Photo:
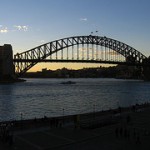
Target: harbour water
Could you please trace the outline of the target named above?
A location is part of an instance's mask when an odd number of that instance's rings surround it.
[[[4,84],[0,85],[0,121],[15,120],[35,118],[39,118],[45,116],[51,117],[55,116],[59,116],[77,114],[82,113],[93,112],[115,108],[122,106],[129,106],[137,103],[141,103],[150,102],[150,82],[146,82],[138,80],[133,80],[111,79],[107,79],[95,78],[97,79],[89,78],[84,79],[78,78],[80,79],[25,79],[28,81],[19,83],[9,84]],[[71,80],[74,84],[60,84]]]

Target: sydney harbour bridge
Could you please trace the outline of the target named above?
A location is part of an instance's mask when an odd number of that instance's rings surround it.
[[[76,36],[65,38],[64,38],[57,40],[44,44],[23,52],[15,54],[13,59],[13,63],[15,67],[15,73],[19,78],[22,75],[35,65],[40,62],[51,62],[82,63],[94,63],[115,64],[119,64],[126,65],[137,66],[142,68],[145,79],[150,79],[150,59],[141,53],[141,52],[126,44],[117,40],[109,38],[105,36],[97,36],[90,35],[86,36]]]

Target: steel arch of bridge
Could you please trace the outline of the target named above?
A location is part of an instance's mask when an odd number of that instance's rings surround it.
[[[39,46],[27,51],[21,53],[17,53],[14,57],[15,71],[18,76],[20,76],[31,68],[39,62],[76,62],[97,63],[101,63],[120,64],[137,65],[141,65],[146,57],[141,53],[135,49],[128,45],[119,41],[107,37],[95,36],[90,35],[88,36],[77,36],[65,38],[50,42]],[[123,61],[119,60],[119,61],[107,59],[101,59],[94,56],[94,51],[92,48],[88,49],[89,45],[94,45],[103,47],[105,50],[105,55],[109,55],[110,51],[110,50],[115,52],[114,55],[120,55],[124,57],[126,59]],[[72,47],[77,46],[77,50],[79,45],[82,45],[82,50],[85,45],[86,45],[87,54],[87,58],[85,59],[86,58],[79,59],[77,55],[77,57],[75,60],[72,55],[72,58],[69,58],[68,49],[70,47]],[[63,49],[67,48],[67,57],[65,60],[63,57]],[[62,56],[61,59],[58,59],[57,56],[58,51],[61,51]],[[48,57],[54,55],[52,54],[56,54],[56,58],[55,59],[49,58],[51,59],[47,59]],[[92,54],[93,55],[91,59],[90,59],[88,55],[90,55],[90,50]],[[106,54],[106,49],[107,47],[109,51]],[[79,50],[75,52],[79,53]],[[96,53],[98,53],[97,51],[96,49]],[[79,54],[75,54],[78,55],[80,55]]]

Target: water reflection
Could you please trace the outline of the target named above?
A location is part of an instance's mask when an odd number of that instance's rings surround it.
[[[6,120],[13,119],[13,115],[15,112],[15,108],[13,100],[13,89],[14,85],[12,84],[8,85],[1,85],[0,88],[0,120]]]

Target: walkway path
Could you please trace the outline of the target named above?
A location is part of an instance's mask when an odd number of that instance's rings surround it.
[[[149,150],[150,148],[150,107],[139,109],[135,112],[123,113],[119,116],[118,121],[112,122],[103,126],[100,122],[101,118],[98,119],[98,115],[93,119],[93,123],[95,118],[99,123],[99,127],[97,127],[91,123],[92,122],[92,117],[90,122],[87,122],[88,126],[81,128],[81,127],[74,128],[73,122],[69,124],[69,123],[64,124],[64,126],[60,127],[51,127],[46,126],[35,128],[25,129],[21,129],[14,132],[15,136],[14,143],[11,147],[7,144],[0,143],[0,149],[5,150],[100,150],[98,149],[105,150]],[[103,116],[102,118],[103,122],[104,120]],[[89,128],[91,124],[92,128]],[[107,121],[108,116],[106,117]],[[112,117],[114,120],[113,116]]]

